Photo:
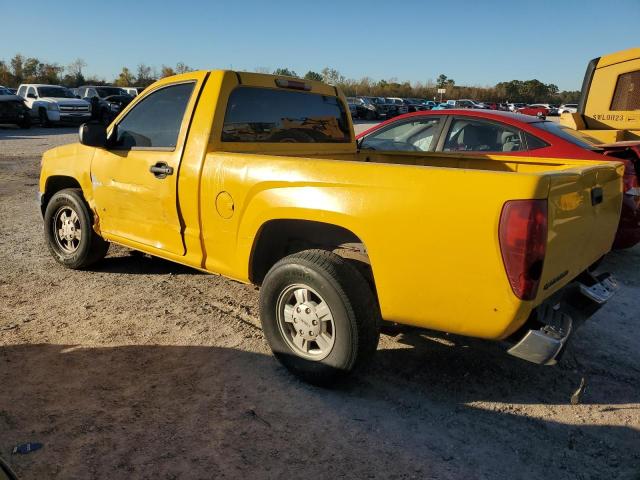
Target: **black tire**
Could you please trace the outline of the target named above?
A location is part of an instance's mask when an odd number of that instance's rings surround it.
[[[344,378],[367,362],[375,352],[379,339],[381,321],[379,308],[374,293],[366,280],[356,268],[334,253],[323,250],[307,250],[283,258],[270,269],[263,282],[260,292],[260,317],[265,336],[276,358],[295,375],[305,381],[317,385],[328,386]],[[307,288],[328,305],[334,328],[332,346],[325,357],[317,360],[305,358],[296,351],[285,337],[280,319],[286,309],[282,306],[282,313],[277,312],[282,305],[281,299],[290,289],[299,287]]]
[[[105,257],[109,247],[109,243],[100,237],[93,229],[93,220],[92,215],[82,195],[81,189],[64,189],[54,194],[47,205],[44,216],[45,236],[49,250],[56,261],[65,266],[72,269],[80,269],[88,267]],[[65,218],[69,218],[68,212],[75,212],[77,219],[73,232],[79,228],[81,233],[80,238],[72,241],[60,239],[58,233],[62,220],[62,215],[66,214]],[[77,241],[77,246],[73,248],[71,241],[74,246]]]
[[[27,116],[18,124],[19,128],[23,129],[27,129],[31,128],[31,120],[30,116]]]
[[[104,108],[101,112],[100,117],[100,121],[104,126],[108,126],[111,122],[111,117],[109,111],[105,110]]]
[[[38,111],[39,120],[42,127],[46,127],[50,126],[50,122],[46,111],[44,108],[40,108]]]

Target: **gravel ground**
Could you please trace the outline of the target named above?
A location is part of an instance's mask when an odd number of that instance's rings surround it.
[[[321,390],[296,381],[271,356],[258,324],[257,289],[115,247],[104,261],[91,271],[65,271],[50,258],[43,241],[41,219],[35,203],[40,153],[49,147],[76,140],[76,129],[34,129],[27,131],[0,128],[0,451],[23,479],[182,478],[246,478],[589,479],[640,479],[640,336],[638,330],[640,303],[640,248],[610,254],[602,266],[616,274],[622,289],[574,338],[561,365],[541,368],[504,355],[498,345],[463,338],[412,330],[393,336],[384,335],[371,369],[337,390]],[[45,448],[27,455],[10,455],[13,445],[30,441],[42,442]],[[571,405],[570,398],[584,376],[588,385],[580,405]]]

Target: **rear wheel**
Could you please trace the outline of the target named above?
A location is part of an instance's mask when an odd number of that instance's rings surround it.
[[[109,243],[100,237],[93,229],[92,217],[88,207],[85,202],[80,189],[65,189],[56,193],[49,202],[44,214],[45,234],[49,250],[56,261],[71,269],[79,269],[84,268],[104,258],[109,248]]]
[[[284,366],[301,379],[314,384],[328,385],[346,376],[360,366],[366,364],[377,348],[380,325],[380,312],[374,295],[368,283],[356,268],[334,253],[322,250],[307,250],[284,258],[275,264],[267,274],[260,291],[260,316],[265,335],[275,356]]]

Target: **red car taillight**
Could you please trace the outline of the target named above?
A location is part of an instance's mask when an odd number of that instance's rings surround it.
[[[508,201],[504,204],[501,214],[499,226],[499,241],[503,261],[508,280],[515,295],[522,300],[532,300],[536,296],[541,275],[547,244],[548,216],[547,200],[516,200]]]

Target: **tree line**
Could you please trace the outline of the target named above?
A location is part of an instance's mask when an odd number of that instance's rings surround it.
[[[503,102],[518,102],[577,103],[580,91],[560,91],[556,85],[544,83],[536,79],[522,81],[514,80],[499,83],[493,86],[465,86],[457,85],[454,79],[442,74],[434,80],[430,79],[422,82],[399,81],[395,78],[374,80],[366,76],[358,80],[347,78],[335,69],[327,67],[318,72],[310,70],[303,75],[298,75],[293,69],[279,68],[272,70],[266,67],[256,67],[254,71],[262,73],[269,73],[325,82],[339,86],[347,96],[364,96],[439,99],[438,89],[445,88],[444,99],[455,99],[468,98],[480,101]],[[0,60],[0,85],[16,88],[20,83],[43,83],[75,87],[86,84],[146,87],[160,78],[191,71],[191,67],[181,62],[177,63],[174,67],[163,65],[159,69],[145,64],[140,64],[135,68],[123,67],[119,74],[111,81],[84,74],[83,70],[88,64],[82,59],[77,59],[66,66],[42,61],[37,58],[17,54],[8,61]]]
[[[194,70],[182,62],[177,63],[175,67],[163,65],[159,70],[145,64],[139,64],[134,70],[124,66],[118,76],[111,81],[101,78],[84,74],[83,70],[88,64],[80,58],[65,66],[55,63],[46,62],[34,57],[27,57],[17,54],[8,61],[0,60],[0,85],[14,88],[23,83],[38,83],[60,85],[72,88],[84,85],[102,85],[135,86],[146,87],[161,78]]]

